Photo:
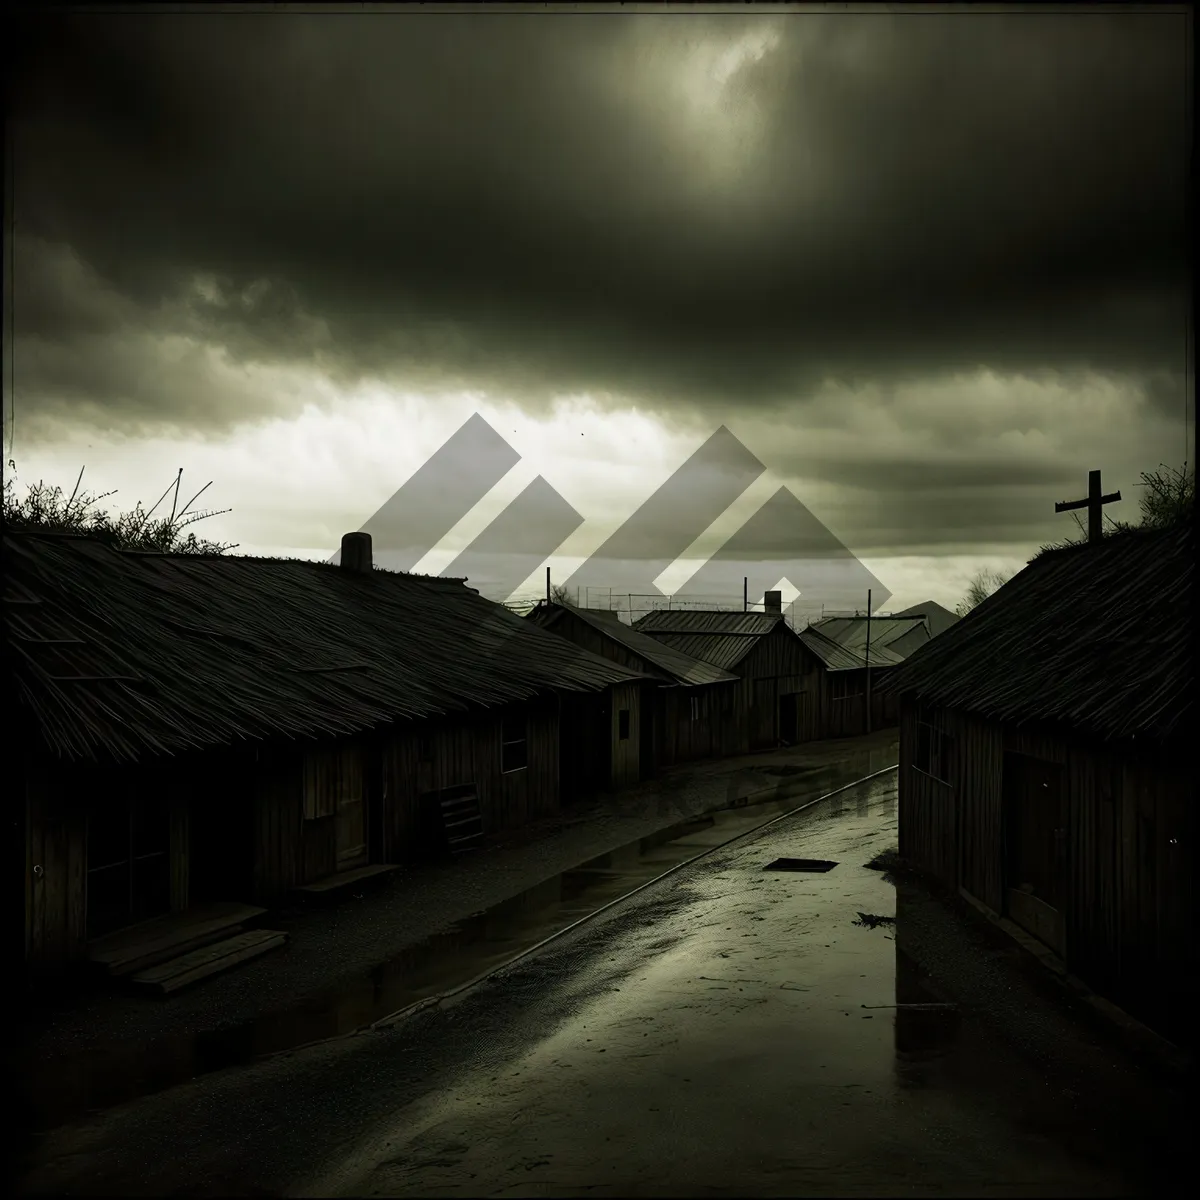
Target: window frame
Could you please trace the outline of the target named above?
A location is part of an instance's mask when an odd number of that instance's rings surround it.
[[[627,708],[618,709],[617,733],[618,741],[628,741],[631,735],[630,731],[631,723],[631,711]]]
[[[500,725],[500,768],[502,774],[513,774],[528,768],[528,718],[523,714],[519,716],[502,717]],[[514,757],[519,758],[519,762],[509,765]],[[513,736],[516,732],[516,727],[519,727],[519,736]]]
[[[938,726],[931,718],[918,716],[916,723],[917,734],[912,763],[913,769],[922,775],[947,787],[953,787],[952,778],[954,757],[957,747],[957,738]]]

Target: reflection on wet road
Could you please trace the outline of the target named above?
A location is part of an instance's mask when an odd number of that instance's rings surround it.
[[[927,903],[864,865],[895,841],[895,776],[890,775],[819,804],[676,873],[465,994],[449,1008],[422,1013],[394,1028],[209,1077],[48,1137],[28,1186],[38,1192],[435,1196],[710,1195],[859,1195],[1116,1196],[1138,1191],[1136,1152],[1073,1102],[1051,1074],[1001,1047],[980,1015],[958,1008],[930,982],[905,947],[905,906]],[[764,870],[779,857],[831,859],[838,865],[824,874]],[[1128,1119],[1115,1096],[1105,1098],[1117,1127]],[[897,917],[897,923],[855,923],[860,914]]]
[[[1118,1195],[1123,1184],[979,1102],[978,1088],[938,1066],[960,1052],[962,1016],[929,989],[912,963],[898,963],[893,929],[855,927],[856,913],[894,914],[896,891],[863,864],[894,840],[894,776],[871,790],[839,797],[811,819],[797,818],[765,837],[719,855],[697,876],[676,885],[689,899],[679,913],[613,940],[603,962],[579,964],[614,983],[503,1065],[438,1089],[350,1153],[335,1171],[309,1181],[304,1194],[431,1195],[879,1195],[907,1191],[1010,1195]],[[839,866],[825,874],[781,874],[762,870],[775,857],[790,855],[837,860]]]
[[[123,1044],[46,1061],[30,1061],[23,1070],[22,1087],[37,1128],[48,1129],[82,1114],[151,1094],[204,1074],[252,1062],[257,1058],[349,1033],[418,1002],[453,989],[497,967],[673,867],[828,792],[888,765],[889,748],[873,748],[812,769],[783,766],[748,772],[747,785],[759,789],[747,805],[678,823],[550,878],[504,902],[457,923],[446,932],[409,947],[366,972],[292,1006],[237,1025],[143,1043]],[[778,796],[764,800],[762,791],[777,776]]]

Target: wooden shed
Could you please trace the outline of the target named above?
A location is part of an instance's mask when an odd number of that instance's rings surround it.
[[[781,613],[693,610],[656,610],[640,617],[631,627],[677,652],[721,668],[739,679],[727,701],[723,694],[719,703],[731,703],[730,712],[713,711],[712,703],[700,709],[699,720],[711,724],[719,720],[729,731],[726,753],[742,753],[822,738],[820,707],[820,663],[788,625]]]
[[[822,664],[816,680],[822,737],[835,738],[856,736],[899,724],[898,700],[877,685],[914,650],[931,639],[929,624],[923,614],[903,617],[829,617],[802,630],[800,639]]]
[[[541,602],[526,618],[597,654],[652,678],[657,685],[645,693],[646,704],[641,711],[641,778],[651,778],[658,768],[737,753],[747,740],[747,729],[737,721],[745,713],[736,702],[739,677],[731,672],[676,650],[622,622],[617,612]]]
[[[96,941],[129,926],[208,903],[271,905],[293,890],[468,842],[471,834],[518,824],[558,808],[562,801],[563,708],[583,722],[572,733],[585,752],[608,753],[612,780],[636,779],[640,749],[636,707],[643,676],[536,627],[457,581],[372,570],[369,537],[348,534],[340,566],[309,561],[124,552],[76,535],[4,534],[7,680],[22,738],[8,753],[25,819],[25,961],[45,967],[85,958]]]
[[[1194,715],[1193,532],[1186,529],[1115,534],[1099,542],[1045,551],[1002,588],[894,671],[884,686],[901,697],[899,808],[901,853],[995,913],[1007,916],[1057,952],[1070,971],[1166,1037],[1194,1046],[1190,1000],[1196,968],[1194,861],[1196,770],[1186,752]]]

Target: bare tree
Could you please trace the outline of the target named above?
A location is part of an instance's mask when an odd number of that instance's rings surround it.
[[[551,585],[550,596],[552,602],[561,605],[574,607],[575,601],[574,596],[570,593],[566,586],[561,584]]]
[[[188,554],[220,554],[234,548],[236,544],[215,542],[197,537],[188,527],[199,521],[220,513],[210,510],[192,511],[192,506],[211,483],[204,486],[181,509],[179,502],[182,469],[153,507],[146,511],[139,500],[130,512],[114,514],[97,506],[116,492],[95,495],[79,491],[83,473],[82,467],[71,494],[66,495],[60,486],[49,486],[42,481],[26,486],[24,495],[18,497],[14,462],[9,461],[10,472],[3,485],[3,519],[5,526],[12,529],[72,533],[94,537],[118,548]],[[157,518],[153,515],[168,496],[172,496],[170,512]]]
[[[990,568],[982,568],[972,577],[963,600],[956,606],[955,612],[961,618],[1011,579],[1011,574],[1003,573]]]
[[[1168,468],[1162,463],[1157,471],[1141,473],[1141,486],[1145,489],[1139,501],[1141,521],[1142,528],[1167,528],[1190,520],[1194,509],[1195,493],[1195,470],[1185,462],[1182,468]]]

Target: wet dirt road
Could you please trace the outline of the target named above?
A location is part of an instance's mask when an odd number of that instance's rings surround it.
[[[1154,1146],[1132,1134],[1126,1094],[1081,1096],[1076,1078],[1020,1054],[971,1007],[945,1007],[949,995],[905,948],[905,906],[927,903],[864,867],[873,854],[895,843],[894,774],[834,797],[677,872],[440,1009],[418,1014],[393,1028],[208,1077],[46,1137],[25,1189],[45,1193],[512,1196],[621,1195],[1121,1195],[1152,1190]],[[783,856],[833,860],[839,865],[823,874],[769,871],[763,866]],[[860,914],[893,915],[900,899],[899,924],[855,925]]]

